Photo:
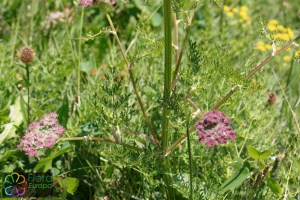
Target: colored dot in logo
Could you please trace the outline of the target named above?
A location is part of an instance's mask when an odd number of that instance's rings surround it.
[[[14,173],[6,175],[4,179],[3,185],[4,191],[7,196],[14,197],[20,197],[25,195],[27,187],[28,187],[28,183],[26,179],[23,175],[17,174],[19,173],[14,172]]]

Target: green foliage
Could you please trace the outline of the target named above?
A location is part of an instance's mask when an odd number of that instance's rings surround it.
[[[224,193],[228,191],[228,190],[232,190],[238,187],[243,184],[243,183],[248,177],[250,173],[249,169],[245,166],[244,166],[233,176],[227,180],[222,184],[220,190],[221,188],[222,193]]]
[[[246,75],[273,51],[260,52],[256,48],[257,41],[265,39],[270,43],[270,33],[262,32],[270,19],[275,19],[285,26],[289,27],[297,34],[299,1],[288,1],[289,6],[278,1],[226,1],[229,7],[247,6],[251,19],[249,24],[239,22],[240,13],[230,17],[223,10],[223,1],[172,1],[172,8],[178,20],[178,50],[180,54],[189,19],[195,10],[186,46],[180,66],[177,84],[167,104],[169,111],[169,140],[171,144],[186,133],[186,123],[190,127],[192,156],[193,180],[189,176],[188,148],[185,140],[169,154],[170,170],[166,173],[161,165],[164,161],[160,147],[153,144],[150,131],[136,98],[126,64],[119,49],[118,44],[105,17],[105,12],[93,7],[85,9],[77,7],[74,1],[50,0],[14,1],[2,0],[0,6],[0,172],[31,171],[50,172],[60,180],[61,192],[60,199],[105,199],[165,199],[166,185],[161,177],[167,174],[176,199],[189,199],[190,180],[193,184],[194,199],[278,199],[284,197],[288,199],[299,199],[299,130],[297,126],[299,113],[299,62],[295,59],[283,63],[283,54],[277,56],[257,74],[247,80]],[[162,1],[157,0],[118,1],[118,7],[109,11],[130,64],[139,94],[159,141],[161,141],[164,70],[163,66],[164,42]],[[53,148],[43,152],[39,158],[29,158],[16,149],[27,125],[26,103],[27,99],[25,73],[15,55],[17,50],[24,45],[30,45],[36,52],[36,59],[31,66],[30,93],[32,122],[51,111],[57,111],[60,123],[68,130],[62,137],[101,137],[114,143],[86,140],[59,143]],[[235,84],[239,90],[222,105],[221,110],[230,116],[237,138],[234,142],[209,149],[198,142],[194,124],[201,116],[192,117],[195,111],[185,100],[189,98],[206,114]],[[50,15],[58,11],[66,12],[70,8],[70,20],[61,19],[50,22]],[[277,98],[274,104],[268,104],[268,92],[274,92]],[[286,53],[291,56],[300,49],[294,44]],[[127,144],[142,150],[138,151],[125,147]],[[172,61],[172,73],[174,73],[176,57]],[[278,83],[274,77],[273,70],[279,79]],[[187,123],[187,113],[191,113],[190,119]],[[174,47],[171,53],[177,53]]]

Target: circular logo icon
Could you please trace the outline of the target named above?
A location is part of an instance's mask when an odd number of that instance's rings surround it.
[[[3,187],[6,195],[12,197],[21,197],[25,195],[27,187],[28,187],[28,183],[24,176],[14,172],[14,173],[6,175],[3,183]]]

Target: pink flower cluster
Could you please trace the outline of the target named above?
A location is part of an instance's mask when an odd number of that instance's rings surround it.
[[[24,137],[21,140],[20,144],[18,145],[18,149],[25,152],[29,157],[33,157],[38,151],[38,150],[46,148],[50,148],[55,145],[60,135],[64,133],[65,130],[63,126],[59,125],[58,120],[57,121],[58,116],[55,112],[51,112],[51,113],[43,115],[40,120],[39,122],[34,122],[28,125],[27,129],[26,129]]]
[[[197,121],[195,125],[197,130],[199,134],[199,141],[204,143],[207,147],[211,147],[220,144],[226,144],[228,139],[233,140],[237,139],[236,138],[236,137],[232,127],[231,126],[231,121],[229,117],[227,116],[222,112],[218,110],[212,110],[204,115],[202,120]]]
[[[80,0],[79,5],[85,7],[89,7],[94,5],[100,2],[101,1],[101,2],[109,4],[113,7],[115,7],[117,4],[115,0],[84,0]]]

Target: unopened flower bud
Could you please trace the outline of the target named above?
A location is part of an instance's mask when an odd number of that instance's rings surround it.
[[[20,49],[19,50],[17,54],[17,57],[25,64],[27,64],[33,61],[35,57],[35,53],[33,49],[30,47],[23,47]]]
[[[268,105],[270,105],[270,106],[274,104],[275,104],[277,98],[275,93],[274,92],[270,92],[268,95]]]

